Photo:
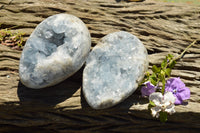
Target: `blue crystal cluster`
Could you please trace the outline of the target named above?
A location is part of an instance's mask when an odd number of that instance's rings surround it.
[[[103,38],[101,40],[93,49],[90,54],[86,62],[86,66],[83,73],[83,93],[88,103],[92,108],[99,109],[107,108],[117,104],[122,101],[133,93],[136,89],[143,78],[144,74],[148,67],[147,50],[141,42],[137,37],[127,32],[122,31],[109,34]]]
[[[84,63],[89,53],[91,45],[91,39],[90,34],[87,28],[83,22],[78,18],[72,15],[66,14],[58,14],[50,17],[41,22],[36,28],[31,35],[27,41],[23,50],[20,61],[19,70],[19,74],[21,82],[26,86],[32,88],[36,89],[38,88],[42,88],[54,85],[62,81],[70,76],[80,69]]]

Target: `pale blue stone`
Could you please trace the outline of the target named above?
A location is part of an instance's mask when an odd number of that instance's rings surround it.
[[[91,39],[90,34],[87,28],[83,22],[78,18],[72,15],[66,14],[58,14],[47,18],[38,25],[29,38],[26,43],[21,56],[19,69],[19,73],[20,79],[23,84],[28,87],[37,89],[38,88],[42,88],[54,85],[64,80],[79,70],[84,63],[89,53],[91,45]]]
[[[93,49],[88,58],[86,62],[86,66],[83,73],[83,93],[88,103],[92,108],[97,109],[101,109],[110,107],[115,105],[122,101],[132,94],[137,88],[139,83],[141,82],[148,67],[148,57],[147,59],[148,54],[146,49],[140,40],[135,36],[127,32],[122,31],[118,32],[112,33],[104,37]]]

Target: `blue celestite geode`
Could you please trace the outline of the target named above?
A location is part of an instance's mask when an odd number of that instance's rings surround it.
[[[122,31],[118,32],[112,33],[104,37],[93,49],[88,58],[86,62],[86,66],[83,73],[83,93],[88,103],[92,108],[97,109],[101,109],[110,107],[122,101],[133,93],[136,89],[143,78],[144,74],[148,67],[147,50],[141,42],[137,37],[127,32]]]
[[[24,48],[20,59],[19,72],[20,79],[23,84],[28,87],[37,89],[38,88],[42,88],[54,85],[64,80],[79,70],[84,63],[89,53],[91,45],[91,39],[90,34],[87,28],[83,22],[78,18],[72,15],[66,14],[58,14],[49,17],[40,23],[36,28],[27,41]]]

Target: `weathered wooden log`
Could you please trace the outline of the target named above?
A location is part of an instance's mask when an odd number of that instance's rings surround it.
[[[100,38],[113,31],[124,30],[129,32],[137,36],[141,39],[148,51],[150,64],[149,69],[155,64],[158,65],[169,52],[176,56],[182,52],[193,40],[197,40],[197,44],[191,48],[177,64],[172,72],[172,77],[180,77],[191,90],[191,97],[188,101],[187,105],[176,106],[176,113],[169,117],[167,123],[163,124],[151,117],[150,112],[147,111],[148,100],[141,97],[139,90],[123,102],[112,108],[101,110],[94,110],[89,107],[84,98],[81,92],[82,78],[82,69],[70,78],[55,86],[43,89],[36,90],[27,88],[20,83],[18,75],[18,68],[21,51],[13,50],[0,44],[0,132],[28,132],[32,133],[46,132],[50,133],[61,132],[104,132],[102,131],[113,132],[196,132],[200,130],[200,42],[200,7],[181,4],[169,3],[161,3],[148,0],[141,2],[117,2],[113,0],[95,0],[91,1],[73,0],[64,0],[60,1],[48,0],[0,0],[0,18],[1,28],[8,28],[13,27],[13,30],[26,33],[27,38],[37,25],[48,16],[59,13],[67,13],[72,14],[82,19],[86,24],[90,31],[92,39],[92,45],[95,46]]]

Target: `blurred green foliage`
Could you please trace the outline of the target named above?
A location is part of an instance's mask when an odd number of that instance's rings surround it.
[[[191,4],[200,5],[200,0],[156,0],[158,1],[171,2],[175,2],[184,3]]]

